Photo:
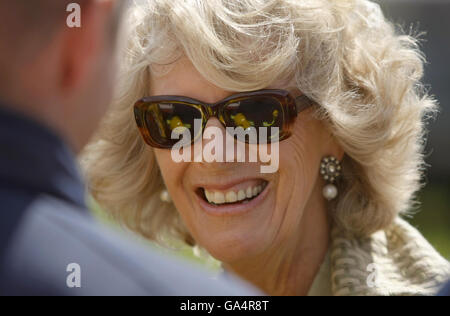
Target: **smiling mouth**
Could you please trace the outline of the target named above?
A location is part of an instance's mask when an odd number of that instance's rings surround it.
[[[199,188],[198,193],[202,199],[212,206],[220,206],[240,204],[245,204],[251,201],[256,198],[264,191],[268,184],[268,182],[264,180],[255,180],[247,183],[239,185],[234,188],[226,190],[218,190],[203,188]]]

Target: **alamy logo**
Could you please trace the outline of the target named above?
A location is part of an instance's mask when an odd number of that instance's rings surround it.
[[[371,288],[375,288],[379,287],[379,284],[377,283],[378,269],[377,265],[374,263],[372,263],[367,266],[367,272],[371,272],[370,273],[367,278],[366,282],[368,287]]]
[[[208,126],[202,134],[202,120],[194,119],[194,135],[202,135],[202,140],[210,140],[204,147],[202,141],[197,141],[191,146],[192,133],[190,129],[186,127],[176,127],[171,134],[171,139],[179,141],[172,147],[171,154],[171,158],[175,163],[186,162],[246,162],[261,162],[260,173],[275,173],[279,167],[279,142],[275,141],[268,144],[261,144],[254,146],[248,146],[248,158],[246,154],[246,138],[250,144],[257,144],[259,140],[267,140],[269,135],[279,136],[279,127],[261,127],[258,129],[251,127],[244,130],[242,127],[226,127],[225,138],[221,129],[214,126]],[[193,147],[193,156],[190,148]]]
[[[67,266],[66,272],[68,272],[69,273],[66,279],[66,283],[68,288],[81,288],[81,268],[79,264],[76,263],[72,263]]]
[[[66,23],[69,28],[80,28],[81,26],[81,6],[77,3],[71,3],[67,6],[66,11],[70,13],[67,18]]]

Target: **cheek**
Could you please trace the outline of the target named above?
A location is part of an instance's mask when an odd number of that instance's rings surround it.
[[[282,185],[285,195],[289,194],[289,196],[285,196],[285,200],[289,200],[295,198],[304,198],[305,192],[310,185],[313,177],[313,168],[315,156],[313,149],[309,148],[303,137],[297,134],[292,136],[290,139],[280,146],[280,179],[284,182]],[[290,188],[290,190],[285,190],[286,188]]]
[[[291,234],[296,232],[302,217],[303,211],[309,195],[308,189],[310,180],[309,162],[309,158],[303,143],[300,139],[294,139],[293,135],[289,140],[284,141],[280,146],[280,163],[279,180],[276,198],[276,207],[275,214],[283,227],[280,230],[283,234],[282,238],[287,237]]]
[[[311,186],[313,185],[313,181],[316,177],[318,175],[320,162],[324,146],[324,135],[326,135],[326,131],[321,122],[316,120],[307,115],[299,117],[293,127],[293,134],[286,142],[282,144],[283,151],[280,152],[280,161],[290,168],[290,172],[299,177],[303,178],[305,182]]]
[[[276,214],[282,218],[285,226],[283,230],[286,235],[297,232],[308,201],[312,198],[314,187],[318,178],[321,152],[320,137],[321,133],[320,126],[313,122],[300,122],[294,126],[292,137],[280,143],[280,159],[279,180],[277,192],[277,207]]]
[[[183,182],[178,179],[183,179],[183,175],[185,168],[185,164],[179,163],[175,163],[172,159],[170,150],[154,149],[155,156],[163,178],[166,185],[169,191],[179,190]],[[174,197],[180,192],[171,192]]]
[[[192,204],[192,196],[189,192],[188,178],[186,175],[186,171],[190,164],[188,163],[176,163],[171,159],[171,150],[166,150],[154,149],[155,156],[167,189],[175,206],[185,220],[192,215],[192,207],[187,207]]]

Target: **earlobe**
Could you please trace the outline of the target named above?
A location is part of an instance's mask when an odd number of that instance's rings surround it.
[[[326,155],[330,155],[334,157],[340,161],[344,158],[345,152],[341,145],[339,143],[335,136],[330,133],[329,132],[325,147],[326,149]]]
[[[335,154],[335,158],[336,156],[339,161],[342,161],[345,155],[345,152],[342,147],[338,144],[336,140],[335,139],[336,146],[335,144],[336,148],[334,150]]]

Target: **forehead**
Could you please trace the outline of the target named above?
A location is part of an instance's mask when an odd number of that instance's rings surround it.
[[[150,95],[178,95],[193,98],[208,103],[214,103],[233,94],[233,91],[227,91],[213,84],[204,78],[187,58],[183,58],[168,66],[152,66],[152,74],[150,80]]]
[[[215,85],[202,76],[202,75],[188,59],[184,57],[172,64],[163,66],[155,65],[150,66],[152,70],[150,78],[150,96],[165,95],[173,95],[189,97],[207,103],[215,103],[238,92],[236,91],[227,91]],[[284,84],[276,83],[264,88],[271,89],[285,89],[294,92],[294,89],[288,89]]]

